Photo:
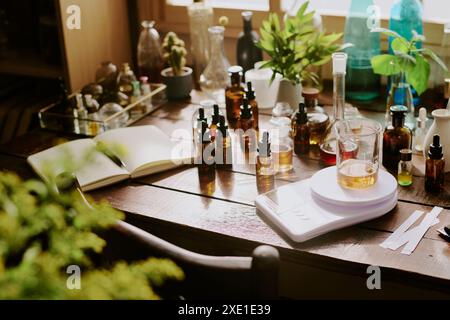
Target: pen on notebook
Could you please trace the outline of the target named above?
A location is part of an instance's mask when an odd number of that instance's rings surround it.
[[[118,166],[126,170],[126,166],[125,165],[120,158],[115,155],[106,145],[105,143],[101,142],[97,142],[96,147],[97,150],[106,156]]]

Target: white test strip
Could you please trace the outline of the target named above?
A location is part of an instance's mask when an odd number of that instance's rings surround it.
[[[405,232],[425,213],[423,211],[417,210],[412,214],[411,214],[405,222],[399,227],[395,230],[395,232],[382,243],[381,242],[380,246],[387,249],[396,244]]]
[[[439,207],[434,207],[432,211],[426,216],[418,228],[419,228],[417,232],[414,236],[414,238],[410,238],[404,249],[400,253],[409,255],[413,252],[429,228],[439,223],[439,219],[436,219],[443,210],[443,208]]]

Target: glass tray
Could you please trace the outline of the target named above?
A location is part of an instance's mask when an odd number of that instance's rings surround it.
[[[85,118],[75,117],[71,115],[64,114],[61,110],[59,103],[53,103],[45,107],[39,111],[39,119],[41,128],[61,132],[77,134],[84,136],[95,136],[105,131],[122,127],[126,127],[138,121],[157,109],[167,102],[165,91],[167,85],[161,84],[151,84],[151,93],[130,104],[120,111],[100,120],[96,120]],[[140,108],[143,103],[146,106],[144,112]],[[74,94],[68,98],[74,98]],[[126,119],[126,121],[119,121],[122,119]]]

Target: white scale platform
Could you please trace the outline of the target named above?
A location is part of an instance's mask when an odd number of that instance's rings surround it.
[[[312,178],[287,185],[263,195],[258,196],[255,201],[257,207],[270,221],[274,223],[295,242],[303,242],[329,232],[377,218],[391,211],[396,206],[398,198],[397,189],[397,181],[392,175],[380,169],[378,180],[375,186],[365,190],[349,190],[338,186],[336,167],[330,167],[315,174]]]

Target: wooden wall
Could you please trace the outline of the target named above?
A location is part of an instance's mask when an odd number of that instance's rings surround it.
[[[97,68],[102,61],[109,60],[119,66],[123,63],[131,61],[131,51],[129,27],[128,21],[127,0],[59,0],[59,6],[62,22],[62,34],[65,50],[66,72],[69,80],[69,84],[72,91],[80,89],[86,84],[95,81],[95,72]],[[71,30],[67,29],[66,24],[67,15],[66,10],[69,5],[78,5],[81,9],[81,30]]]

